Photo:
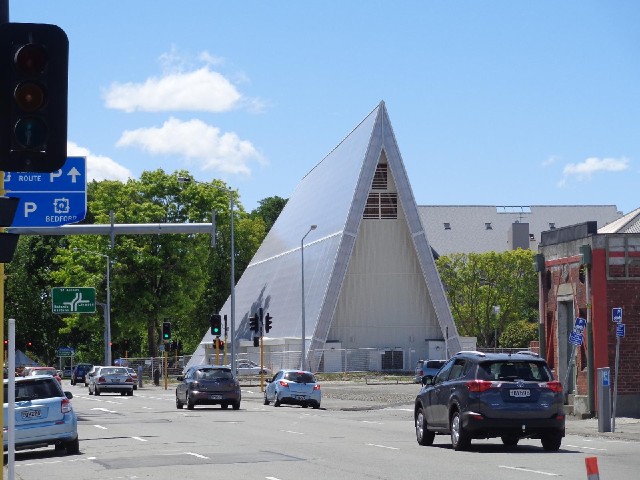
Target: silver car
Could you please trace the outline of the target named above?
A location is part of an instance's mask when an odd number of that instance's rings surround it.
[[[315,409],[320,408],[321,400],[321,390],[320,386],[312,372],[296,370],[281,370],[276,373],[272,379],[267,380],[267,384],[264,396],[264,404],[267,405],[274,401],[274,406],[278,407],[282,404],[287,404],[300,405],[304,408],[311,406]]]
[[[105,392],[112,392],[133,396],[134,382],[126,367],[106,367],[102,366],[89,377],[88,393],[98,395]]]
[[[65,450],[69,454],[79,454],[79,442],[77,430],[77,417],[71,402],[73,395],[69,392],[63,392],[61,386],[53,377],[45,376],[35,376],[15,379],[15,444],[16,450],[44,447],[50,445],[55,445],[55,450]],[[4,426],[8,426],[8,403],[4,403]],[[8,400],[8,380],[4,380],[4,400]],[[8,450],[8,436],[5,432],[4,439],[4,450]]]

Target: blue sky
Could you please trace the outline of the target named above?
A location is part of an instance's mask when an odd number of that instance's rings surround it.
[[[242,205],[251,211],[260,199],[276,195],[288,198],[301,178],[353,129],[380,101],[384,99],[418,205],[616,205],[624,214],[640,206],[638,191],[640,168],[640,1],[423,1],[329,0],[318,1],[110,0],[14,0],[10,2],[10,21],[57,24],[67,32],[70,42],[68,154],[87,156],[89,178],[125,180],[147,170],[188,170],[201,182],[219,178],[238,191]]]

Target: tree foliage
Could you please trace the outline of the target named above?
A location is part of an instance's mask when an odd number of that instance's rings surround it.
[[[494,346],[507,326],[515,322],[536,319],[538,296],[536,276],[533,267],[533,251],[519,249],[514,251],[443,255],[437,259],[437,267],[448,297],[454,319],[460,335],[477,337],[478,346]],[[494,315],[494,306],[499,306],[499,313]]]
[[[265,224],[266,232],[268,233],[284,208],[288,200],[277,196],[272,196],[259,201],[259,206],[250,213],[253,218],[259,217],[262,218]]]
[[[16,257],[8,267],[6,314],[20,319],[19,341],[26,342],[30,338],[43,362],[54,364],[57,347],[70,346],[76,349],[76,361],[102,362],[104,351],[104,306],[99,306],[95,314],[55,315],[51,313],[50,291],[53,286],[72,286],[95,287],[98,303],[107,304],[107,255],[110,261],[111,323],[112,353],[114,359],[125,355],[125,340],[128,356],[157,356],[163,320],[172,322],[172,337],[181,341],[184,352],[194,352],[207,328],[209,315],[222,307],[231,290],[231,234],[230,197],[234,199],[235,282],[240,277],[266,235],[265,220],[260,216],[247,215],[238,199],[238,193],[231,190],[222,182],[178,184],[177,175],[158,170],[143,173],[140,178],[123,182],[107,180],[89,183],[87,191],[88,213],[84,223],[110,224],[110,211],[114,211],[114,224],[146,224],[211,222],[212,210],[216,218],[215,243],[212,247],[211,235],[164,234],[158,235],[115,235],[113,247],[108,235],[21,236]],[[188,172],[175,172],[187,177]]]

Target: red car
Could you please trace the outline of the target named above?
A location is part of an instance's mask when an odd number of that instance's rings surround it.
[[[62,378],[58,375],[57,370],[53,367],[32,367],[26,376],[30,376],[45,375],[54,377],[58,381],[61,386],[62,383]]]

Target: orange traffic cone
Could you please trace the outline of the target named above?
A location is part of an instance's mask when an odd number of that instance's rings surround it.
[[[600,479],[598,467],[597,462],[597,457],[585,457],[585,461],[587,473],[587,480],[598,480]]]

